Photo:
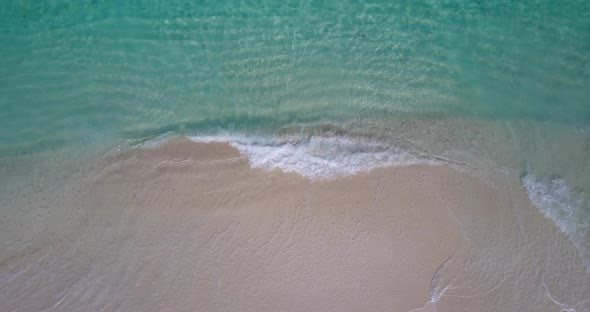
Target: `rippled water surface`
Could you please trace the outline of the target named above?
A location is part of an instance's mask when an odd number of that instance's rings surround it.
[[[590,22],[590,2],[581,0],[553,1],[286,1],[24,1],[9,0],[0,2],[0,171],[0,222],[37,231],[43,223],[13,223],[12,216],[34,216],[33,212],[11,205],[23,198],[43,197],[47,185],[55,186],[97,164],[112,152],[187,135],[198,141],[228,141],[245,155],[253,166],[297,172],[308,177],[348,174],[402,162],[439,161],[510,175],[518,175],[532,203],[567,234],[590,269]]]
[[[0,5],[1,55],[0,98],[2,129],[0,140],[3,154],[18,150],[38,149],[94,137],[133,137],[159,134],[166,131],[199,132],[226,129],[238,131],[269,131],[292,123],[339,122],[357,118],[378,119],[386,125],[390,116],[459,116],[514,120],[526,119],[587,126],[590,122],[590,107],[587,103],[590,81],[590,59],[589,4],[585,1],[544,2],[534,1],[501,1],[485,4],[475,1],[445,2],[360,2],[272,1],[251,3],[238,1],[190,2],[135,1],[124,4],[112,1],[5,1]]]

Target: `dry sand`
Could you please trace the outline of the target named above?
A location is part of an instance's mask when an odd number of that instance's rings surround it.
[[[565,237],[530,205],[515,178],[501,183],[465,174],[447,165],[392,167],[335,179],[311,181],[294,174],[251,169],[246,159],[227,144],[177,140],[152,149],[130,151],[110,159],[107,166],[91,177],[76,194],[60,202],[64,209],[76,211],[82,225],[75,235],[55,235],[48,247],[40,247],[3,258],[0,267],[0,311],[405,311],[558,311],[568,308],[589,312],[590,276]],[[548,249],[553,243],[564,247],[560,250]]]

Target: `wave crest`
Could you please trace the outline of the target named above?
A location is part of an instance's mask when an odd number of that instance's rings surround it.
[[[303,139],[295,138],[271,139],[212,136],[198,136],[189,138],[197,142],[226,142],[235,148],[242,154],[247,157],[251,167],[273,170],[277,168],[285,172],[294,172],[309,178],[318,178],[348,175],[370,170],[379,167],[394,165],[408,165],[420,163],[435,163],[397,147],[360,138],[338,137],[308,137]]]

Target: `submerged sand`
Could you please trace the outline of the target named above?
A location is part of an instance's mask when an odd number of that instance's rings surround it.
[[[447,165],[418,165],[382,168],[356,175],[322,180],[309,180],[295,174],[249,168],[248,160],[227,144],[176,140],[155,148],[131,150],[108,159],[106,165],[74,192],[59,201],[61,211],[73,211],[47,219],[46,244],[12,253],[3,253],[0,265],[0,311],[425,311],[590,311],[590,276],[566,237],[530,205],[516,176],[501,181],[474,176]],[[80,225],[78,230],[59,233],[63,216],[72,216]]]

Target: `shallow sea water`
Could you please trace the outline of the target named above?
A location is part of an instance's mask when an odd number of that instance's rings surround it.
[[[111,156],[138,148],[155,147],[184,135],[196,140],[229,142],[256,168],[294,172],[311,179],[332,178],[367,171],[375,167],[431,163],[453,164],[474,175],[521,182],[512,189],[527,194],[533,206],[567,236],[567,240],[554,239],[552,248],[560,252],[566,243],[575,247],[576,255],[590,271],[590,91],[590,3],[586,1],[499,1],[484,4],[477,1],[364,2],[270,1],[137,1],[126,3],[111,1],[6,1],[0,3],[0,187],[1,262],[53,246],[55,241],[72,239],[92,214],[66,204],[67,200],[90,184],[88,175],[105,170]],[[515,210],[515,217],[522,230],[528,228],[527,212]],[[0,283],[6,283],[12,273],[1,270]]]

